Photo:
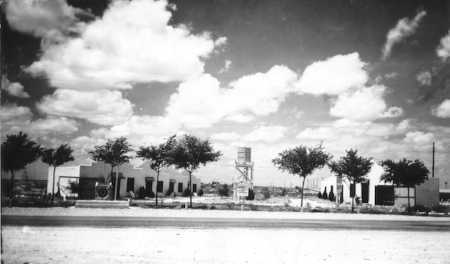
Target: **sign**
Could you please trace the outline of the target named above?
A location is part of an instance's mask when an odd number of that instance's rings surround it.
[[[248,184],[244,183],[238,183],[236,187],[236,190],[237,196],[242,197],[246,197],[248,196],[249,188]]]

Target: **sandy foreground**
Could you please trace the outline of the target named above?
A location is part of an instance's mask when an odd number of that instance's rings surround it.
[[[418,232],[396,231],[344,230],[227,228],[223,229],[141,228],[97,228],[75,227],[27,227],[7,226],[2,229],[3,241],[3,263],[172,263],[344,263],[416,263],[439,264],[450,263],[450,232]]]

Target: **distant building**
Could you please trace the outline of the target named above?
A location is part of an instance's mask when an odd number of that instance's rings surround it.
[[[119,180],[118,197],[125,197],[130,190],[137,195],[142,189],[145,196],[152,197],[156,191],[160,195],[168,195],[170,194],[181,195],[188,186],[189,176],[185,171],[169,168],[165,168],[161,170],[158,183],[156,180],[156,173],[150,169],[147,162],[138,167],[134,167],[128,163],[119,167]],[[55,186],[59,186],[63,193],[70,181],[79,181],[78,199],[95,199],[98,194],[96,191],[96,185],[104,183],[106,178],[111,174],[111,166],[101,162],[96,162],[89,165],[83,165],[67,167],[62,166],[56,168],[55,177]],[[195,194],[200,188],[201,181],[196,177],[192,176],[192,190]],[[51,193],[53,181],[51,167],[48,171],[48,181],[47,192]],[[115,176],[112,180],[115,181]]]

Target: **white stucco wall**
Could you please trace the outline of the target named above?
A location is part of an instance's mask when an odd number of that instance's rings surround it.
[[[150,169],[148,163],[145,163],[138,167],[134,167],[130,164],[120,166],[118,174],[123,176],[123,178],[120,182],[120,196],[126,196],[127,178],[134,178],[134,192],[137,193],[141,187],[145,187],[145,177],[153,177],[154,179],[152,191],[156,192],[157,183],[156,182],[156,173]],[[98,162],[91,165],[85,165],[70,167],[57,167],[55,181],[57,184],[59,176],[71,176],[87,178],[104,178],[112,172],[109,164]],[[164,195],[169,188],[170,179],[175,181],[174,192],[178,194],[182,194],[178,190],[178,183],[183,182],[183,190],[187,188],[189,177],[187,173],[182,170],[177,170],[173,168],[163,168],[160,173],[159,180],[163,182],[163,191],[158,194]],[[53,168],[48,168],[48,190],[51,194],[52,178]],[[198,177],[192,176],[192,184],[197,184],[197,192],[201,187],[201,182]],[[113,171],[117,172],[117,168]]]

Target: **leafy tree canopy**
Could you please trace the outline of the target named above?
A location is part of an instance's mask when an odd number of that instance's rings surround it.
[[[402,159],[397,162],[392,160],[385,160],[381,162],[385,172],[384,173],[381,178],[384,182],[391,182],[399,187],[401,185],[409,187],[413,187],[424,182],[428,177],[429,171],[426,167],[422,161],[418,160],[410,161],[412,160]]]
[[[370,171],[372,167],[372,158],[366,158],[358,155],[357,150],[349,149],[351,150],[346,150],[346,155],[342,157],[336,162],[330,162],[329,166],[332,172],[338,175],[345,175],[350,182],[357,183],[363,182],[366,178],[366,176]]]
[[[130,145],[125,137],[121,137],[114,140],[110,139],[103,145],[95,146],[93,150],[89,152],[93,160],[97,161],[101,161],[111,165],[113,167],[119,166],[125,163],[129,163],[130,157],[128,153],[132,151],[131,145]]]
[[[278,157],[272,160],[273,164],[280,169],[287,172],[291,174],[298,175],[302,177],[305,177],[310,174],[316,169],[321,168],[326,165],[331,156],[323,150],[322,146],[311,148],[304,146],[299,146],[292,149],[284,151],[278,154]]]
[[[170,164],[170,156],[171,152],[175,146],[176,142],[175,135],[173,135],[165,142],[157,146],[153,145],[148,147],[140,147],[136,154],[137,154],[137,157],[147,160],[150,160],[150,168],[158,172],[163,166]]]
[[[75,159],[72,155],[73,150],[72,149],[69,145],[65,144],[59,146],[56,150],[52,148],[42,150],[41,154],[43,162],[48,164],[51,166],[57,167],[67,162],[72,161]]]
[[[174,165],[178,168],[184,169],[191,173],[195,170],[199,168],[200,165],[206,165],[206,163],[215,161],[219,160],[219,159],[222,154],[220,151],[215,151],[208,140],[202,140],[194,136],[190,135],[184,135],[177,143],[174,147],[170,154],[171,159],[170,163]]]
[[[20,132],[18,134],[8,135],[6,137],[6,141],[2,143],[1,148],[2,163],[1,165],[3,170],[8,171],[16,171],[22,169],[24,169],[26,165],[31,163],[35,161],[40,155],[40,147],[37,143],[30,139],[29,139],[27,134]]]

